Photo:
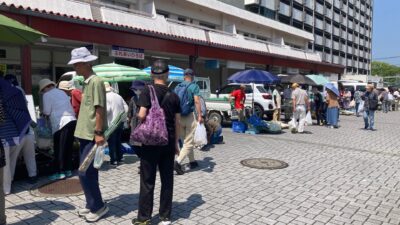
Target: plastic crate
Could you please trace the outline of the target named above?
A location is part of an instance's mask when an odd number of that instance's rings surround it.
[[[236,133],[245,133],[246,129],[246,124],[242,122],[238,121],[233,121],[232,124],[232,131]]]

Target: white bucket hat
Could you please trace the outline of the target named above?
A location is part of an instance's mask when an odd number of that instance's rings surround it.
[[[46,78],[47,79],[43,79],[39,81],[39,92],[42,92],[44,88],[51,84],[55,86],[57,85],[52,81]]]
[[[109,82],[104,82],[106,92],[110,92],[114,90],[113,89],[110,84]]]
[[[69,81],[61,81],[58,85],[58,89],[65,90],[67,91],[72,90],[74,89],[72,83]]]
[[[89,50],[85,47],[79,47],[81,48],[76,48],[71,51],[71,59],[68,63],[68,65],[72,65],[81,62],[90,62],[96,60],[98,57],[94,55],[91,54]]]

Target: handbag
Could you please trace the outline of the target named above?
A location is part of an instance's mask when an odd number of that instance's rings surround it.
[[[168,144],[168,133],[166,125],[166,121],[164,111],[160,106],[153,85],[148,85],[151,101],[151,107],[146,117],[145,121],[144,121],[136,127],[132,135],[132,139],[137,142],[141,143],[145,145],[158,146],[164,146]],[[164,98],[163,103],[165,100],[169,94],[169,91]]]

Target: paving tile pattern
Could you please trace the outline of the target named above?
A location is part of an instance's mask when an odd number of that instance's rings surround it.
[[[211,224],[222,225],[244,224],[261,225],[269,224],[284,225],[324,224],[339,225],[347,224],[380,225],[400,225],[400,113],[394,112],[387,114],[377,113],[376,118],[376,131],[362,131],[363,123],[362,118],[350,117],[341,117],[340,129],[330,129],[318,126],[305,127],[313,134],[292,134],[288,132],[280,135],[256,135],[234,134],[228,129],[224,130],[226,144],[219,145],[207,152],[195,151],[201,167],[182,176],[175,176],[173,215],[174,224],[191,225]],[[32,196],[29,191],[30,185],[23,181],[19,181],[14,184],[13,194],[6,196],[6,212],[9,224],[87,224],[75,214],[75,210],[85,204],[84,196],[76,196],[57,198],[44,198]],[[138,163],[136,157],[127,157],[128,163],[113,169],[105,167],[101,172],[100,182],[103,196],[110,206],[108,216],[95,224],[130,224],[130,220],[136,216],[138,205],[139,176],[137,172]],[[290,166],[279,170],[261,170],[244,167],[239,162],[244,159],[260,157],[272,158],[284,161]],[[157,182],[153,223],[158,224],[159,181]]]

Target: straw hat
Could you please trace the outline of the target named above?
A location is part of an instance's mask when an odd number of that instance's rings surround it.
[[[39,81],[39,92],[42,92],[44,88],[52,84],[52,85],[56,86],[56,84],[52,81],[46,78],[47,79],[43,79]]]
[[[61,81],[58,86],[58,87],[60,90],[64,90],[69,91],[74,89],[71,82],[69,81]]]
[[[295,83],[293,83],[291,87],[294,88],[300,87],[299,86],[299,84]]]

